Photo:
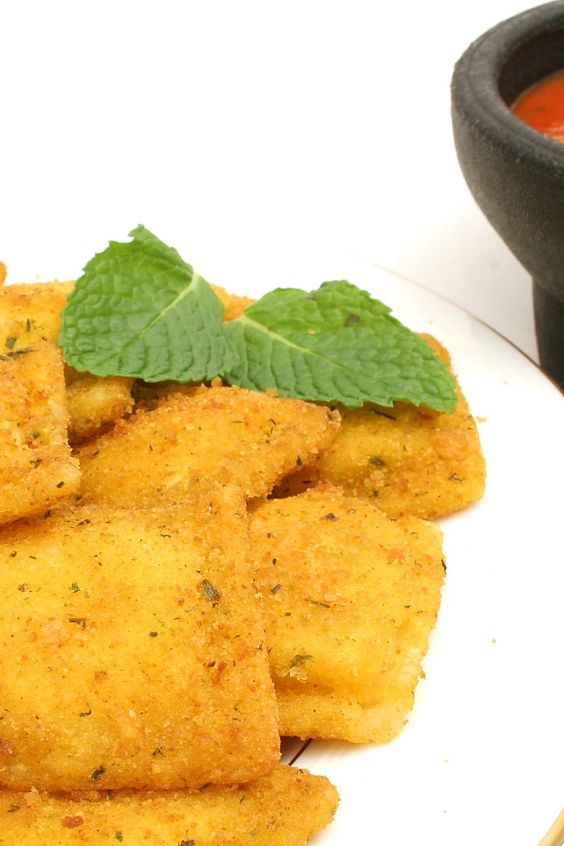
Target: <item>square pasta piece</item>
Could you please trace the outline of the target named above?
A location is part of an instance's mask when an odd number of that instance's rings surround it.
[[[0,351],[17,350],[45,339],[56,345],[61,323],[61,314],[74,283],[55,281],[51,282],[9,285],[0,290]],[[123,377],[112,377],[105,379],[87,374],[80,374],[67,367],[65,377],[68,389],[67,395],[69,438],[74,442],[93,435],[102,428],[122,417],[133,408],[131,392],[133,380]]]
[[[338,436],[315,464],[285,479],[275,493],[280,496],[300,493],[316,484],[323,483],[339,486],[349,495],[374,499],[379,508],[392,517],[410,514],[426,519],[433,519],[459,510],[480,499],[485,487],[485,465],[475,421],[459,386],[457,386],[458,401],[453,414],[440,413],[427,408],[399,402],[389,409],[368,404],[358,409],[340,408],[342,423]],[[423,336],[447,364],[450,360],[447,351],[431,336]]]
[[[298,496],[256,503],[250,517],[252,557],[267,616],[267,639],[270,663],[280,706],[280,734],[302,737],[335,738],[358,742],[384,742],[398,734],[411,710],[421,665],[437,615],[444,572],[440,532],[434,525],[413,517],[390,520],[369,501],[346,496],[327,485]]]
[[[219,487],[193,494],[184,506],[143,510],[78,507],[57,510],[36,520],[22,521],[0,533],[0,706],[0,785],[13,789],[68,790],[91,788],[196,788],[208,783],[240,783],[270,772],[280,758],[276,701],[267,665],[263,622],[247,562],[247,529],[244,497],[236,487]]]
[[[189,492],[195,479],[207,478],[224,484],[233,483],[242,487],[248,498],[266,495],[297,463],[308,465],[331,443],[338,431],[340,416],[325,407],[293,399],[284,399],[235,387],[212,386],[167,396],[154,410],[141,409],[106,434],[89,442],[78,450],[83,475],[82,488],[85,500],[115,504],[125,501],[138,504],[166,499],[171,489],[176,499],[184,489]]]
[[[54,281],[41,283],[21,283],[7,285],[0,289],[0,348],[4,347],[9,338],[15,339],[18,346],[25,346],[34,341],[44,339],[56,344],[61,322],[61,312],[73,287],[73,282]]]
[[[0,382],[2,389],[0,396],[0,525],[28,515],[40,513],[77,490],[80,482],[80,470],[78,460],[72,457],[67,438],[68,421],[62,359],[58,350],[48,341],[35,341],[30,346],[17,348],[10,345],[0,355]]]
[[[338,801],[337,792],[327,779],[293,767],[279,766],[270,774],[243,786],[210,786],[195,793],[184,791],[150,792],[119,791],[110,796],[102,792],[81,798],[37,793],[0,793],[0,846],[35,846],[39,843],[64,845],[78,843],[88,846],[149,843],[153,846],[284,846],[303,846],[318,831],[330,823]]]

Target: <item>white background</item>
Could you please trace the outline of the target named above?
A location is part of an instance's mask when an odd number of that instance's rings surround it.
[[[293,269],[312,256],[358,256],[392,269],[452,299],[502,332],[530,355],[536,356],[529,279],[474,204],[458,168],[451,134],[449,85],[454,62],[471,41],[494,23],[527,7],[518,0],[369,2],[365,0],[258,2],[240,0],[85,2],[6,0],[0,7],[1,150],[0,163],[0,256],[9,267],[11,281],[77,276],[87,260],[111,239],[125,240],[129,230],[140,221],[173,246],[209,280],[243,292],[292,284]]]
[[[469,43],[487,28],[530,5],[516,0],[412,0],[380,2],[366,0],[257,2],[242,0],[83,2],[5,0],[0,5],[0,258],[8,264],[10,281],[76,277],[89,257],[142,222],[174,247],[209,280],[242,294],[298,283],[315,286],[361,259],[395,271],[452,300],[486,321],[530,355],[536,357],[529,278],[478,210],[460,174],[452,141],[449,86],[454,63]],[[505,504],[504,485],[511,487],[510,508],[487,510],[474,539],[490,552],[479,559],[491,582],[492,629],[482,643],[489,650],[495,634],[500,664],[475,664],[499,686],[514,667],[507,689],[519,704],[502,736],[508,750],[521,758],[511,770],[513,787],[501,811],[495,791],[486,797],[495,826],[525,818],[531,825],[522,842],[540,838],[556,814],[555,778],[531,764],[549,748],[557,698],[546,695],[552,721],[532,722],[523,739],[509,732],[529,701],[541,712],[545,704],[539,691],[557,690],[557,659],[551,673],[543,631],[558,622],[542,603],[558,603],[556,590],[543,599],[541,582],[534,580],[541,626],[530,643],[545,644],[528,662],[538,681],[525,700],[519,687],[533,676],[521,671],[521,642],[532,630],[520,627],[519,606],[512,617],[518,637],[506,637],[495,601],[513,581],[505,572],[517,568],[524,598],[529,595],[528,576],[536,555],[552,579],[561,544],[557,515],[560,491],[550,496],[545,473],[558,483],[551,446],[558,436],[545,427],[557,398],[551,394],[549,415],[543,415],[543,387],[526,368],[523,379],[500,378],[495,366],[484,381],[479,370],[495,342],[484,343],[469,321],[472,354],[462,372],[476,397],[476,414],[489,415],[501,390],[514,391],[511,425],[495,428],[495,412],[483,435],[491,470],[488,495]],[[465,841],[459,823],[461,815],[473,832],[486,813],[470,793],[458,792],[453,766],[466,767],[463,759],[446,769],[440,758],[441,777],[452,795],[448,810],[463,809],[440,829],[455,836],[442,842],[502,843],[491,831]],[[352,799],[346,801],[340,823],[321,837],[339,839],[339,824],[348,832]],[[475,773],[492,765],[476,745]],[[544,438],[535,445],[531,433],[535,420],[542,420]],[[536,518],[521,496],[535,494]],[[538,786],[517,789],[521,773]],[[484,385],[491,387],[491,398],[480,407]],[[522,413],[522,396],[529,398],[529,417]],[[488,720],[490,702],[484,699],[481,717]],[[428,803],[415,809],[428,815],[435,807]],[[507,533],[496,532],[500,512]],[[542,510],[542,494],[555,515]],[[466,649],[477,646],[469,635]]]

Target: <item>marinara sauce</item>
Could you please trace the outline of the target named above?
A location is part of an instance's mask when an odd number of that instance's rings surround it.
[[[564,70],[555,73],[536,83],[521,94],[511,107],[513,112],[526,123],[533,128],[559,141],[564,143]]]

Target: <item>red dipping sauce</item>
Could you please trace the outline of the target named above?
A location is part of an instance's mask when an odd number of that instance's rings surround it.
[[[524,91],[512,105],[512,111],[527,124],[542,133],[564,143],[564,69],[545,78]]]

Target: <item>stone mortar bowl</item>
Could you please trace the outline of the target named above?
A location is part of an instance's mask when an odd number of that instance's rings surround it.
[[[456,64],[452,80],[452,114],[455,145],[462,172],[475,199],[490,222],[516,257],[532,276],[535,323],[541,367],[564,388],[564,143],[554,140],[531,128],[511,112],[510,106],[521,92],[540,79],[564,67],[564,0],[557,0],[519,14],[495,26],[470,45]]]

